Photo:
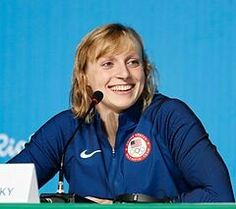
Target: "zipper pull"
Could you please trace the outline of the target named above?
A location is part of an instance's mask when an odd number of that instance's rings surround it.
[[[112,147],[112,156],[115,157],[116,152],[115,154],[115,149],[116,148]]]

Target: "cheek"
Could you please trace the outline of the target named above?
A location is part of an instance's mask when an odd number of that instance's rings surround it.
[[[144,85],[146,79],[145,74],[143,70],[141,70],[138,72],[137,73],[135,76],[137,81],[139,81],[141,85]]]
[[[96,84],[97,80],[94,72],[94,74],[93,74],[91,73],[87,75],[88,84],[92,89],[93,90],[97,89],[96,88]]]
[[[145,74],[143,73],[141,73],[137,79],[139,82],[139,90],[141,93],[144,89],[145,84],[146,80]]]
[[[101,72],[97,73],[98,72],[94,73],[95,74],[89,76],[88,81],[89,84],[94,91],[97,90],[102,90],[106,84],[107,84],[109,79],[108,76],[107,76],[103,73]]]

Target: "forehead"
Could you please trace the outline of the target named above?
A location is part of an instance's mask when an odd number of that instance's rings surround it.
[[[142,53],[142,52],[140,44],[135,38],[127,36],[122,36],[116,39],[107,39],[101,40],[96,43],[94,43],[93,50],[92,49],[89,56],[89,60],[92,62],[96,61],[100,58],[104,56],[109,56],[116,55],[120,54],[124,52],[130,52],[130,51],[139,53],[141,57]]]

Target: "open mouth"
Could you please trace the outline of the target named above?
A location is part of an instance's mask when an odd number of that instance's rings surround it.
[[[116,85],[108,86],[112,91],[119,92],[125,92],[129,91],[134,88],[135,85],[133,84],[128,84],[124,85]]]

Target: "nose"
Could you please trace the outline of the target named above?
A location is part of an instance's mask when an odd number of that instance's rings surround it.
[[[130,73],[129,69],[126,65],[125,63],[121,63],[118,69],[117,76],[117,77],[122,79],[126,79],[130,77]]]

